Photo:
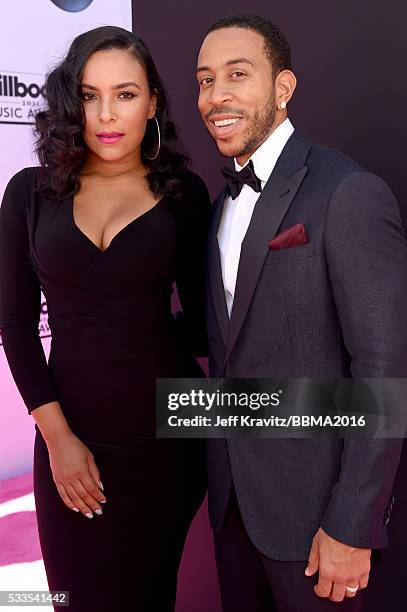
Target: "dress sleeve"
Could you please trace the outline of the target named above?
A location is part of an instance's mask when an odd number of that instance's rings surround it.
[[[206,356],[208,352],[208,346],[205,311],[205,286],[207,245],[210,211],[210,198],[205,183],[197,175],[190,173],[183,198],[180,206],[181,212],[180,229],[177,248],[176,281],[178,293],[183,311],[182,318],[178,322],[184,345],[196,356]]]
[[[41,305],[41,289],[36,275],[30,264],[26,208],[27,192],[26,178],[27,168],[12,177],[5,190],[0,211],[0,326],[3,346],[13,377],[29,413],[37,407],[57,399],[51,384],[46,360],[38,330]]]

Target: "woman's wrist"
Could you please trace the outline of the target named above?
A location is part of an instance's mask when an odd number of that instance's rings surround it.
[[[63,440],[74,435],[71,429],[67,426],[65,427],[60,427],[53,429],[48,430],[48,428],[46,432],[40,431],[48,447],[53,446],[57,443],[59,443]]]
[[[54,401],[43,405],[35,409],[31,413],[46,443],[50,444],[66,436],[72,435],[72,432],[61,409],[59,402]]]

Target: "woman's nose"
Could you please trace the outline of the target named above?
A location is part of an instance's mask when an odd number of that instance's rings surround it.
[[[113,104],[114,103],[110,100],[106,99],[100,102],[99,111],[99,117],[101,121],[106,122],[110,121],[115,115]]]

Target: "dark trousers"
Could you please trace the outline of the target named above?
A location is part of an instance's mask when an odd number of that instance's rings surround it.
[[[365,591],[359,592],[355,598],[346,598],[340,603],[332,602],[328,599],[322,599],[315,595],[313,588],[317,581],[318,574],[308,578],[304,573],[308,561],[277,561],[264,556],[251,542],[243,524],[235,494],[232,489],[223,526],[220,532],[214,535],[215,550],[222,600],[223,612],[327,612],[336,610],[338,612],[366,612],[364,601]]]

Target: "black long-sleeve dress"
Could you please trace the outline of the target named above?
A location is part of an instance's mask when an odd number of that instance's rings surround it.
[[[40,539],[50,590],[69,590],[71,611],[152,610],[173,610],[177,569],[187,529],[204,495],[205,451],[200,441],[155,439],[155,378],[196,375],[193,360],[189,360],[188,349],[200,355],[207,349],[204,319],[204,267],[210,198],[202,181],[194,173],[186,172],[184,197],[179,202],[166,195],[151,209],[130,223],[115,236],[107,250],[101,251],[73,222],[73,196],[57,201],[40,197],[37,189],[39,168],[28,167],[13,176],[6,189],[0,211],[0,323],[4,349],[14,378],[29,412],[41,405],[58,399],[72,431],[93,451],[107,498],[102,515],[89,519],[65,507],[53,482],[46,445],[37,427],[34,455],[34,489]],[[46,298],[52,339],[48,365],[38,333],[41,287]],[[171,291],[175,279],[184,312],[183,341],[179,342],[171,312]]]

